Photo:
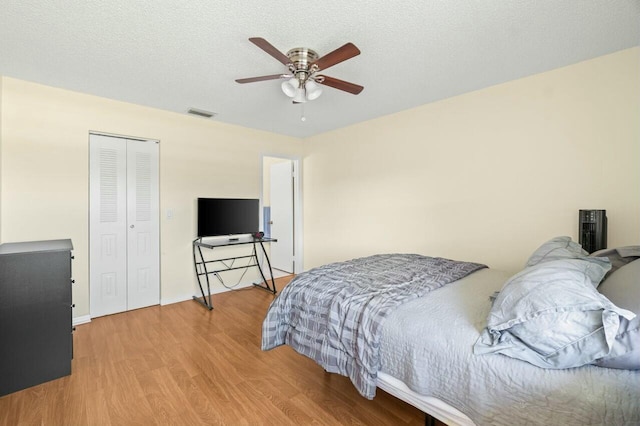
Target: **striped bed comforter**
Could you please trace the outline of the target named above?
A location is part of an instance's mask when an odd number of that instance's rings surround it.
[[[481,264],[428,257],[415,254],[382,254],[321,266],[296,276],[272,303],[263,322],[262,339],[262,350],[267,350],[286,344],[320,364],[326,371],[347,376],[362,395],[371,400],[375,395],[377,374],[380,364],[380,331],[387,316],[393,308],[470,274],[487,266]]]

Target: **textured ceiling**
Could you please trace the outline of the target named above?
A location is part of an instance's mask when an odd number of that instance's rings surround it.
[[[640,44],[640,0],[472,0],[360,1],[328,0],[321,1],[195,0],[181,1],[159,0],[3,0],[0,9],[0,74],[57,87],[182,113],[193,107],[218,113],[215,120],[297,137],[306,137],[456,95],[585,60]],[[321,56],[348,42],[356,44],[363,54],[328,69],[324,74],[365,86],[364,92],[356,96],[326,87],[321,97],[304,105],[305,122],[301,121],[301,105],[295,105],[281,92],[279,80],[239,85],[234,79],[286,72],[283,65],[248,41],[248,37],[263,37],[282,52],[301,46],[316,50]]]

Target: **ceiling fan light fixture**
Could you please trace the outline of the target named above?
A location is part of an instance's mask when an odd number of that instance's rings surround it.
[[[322,88],[314,81],[310,79],[306,82],[305,86],[306,92],[306,98],[309,100],[314,100],[318,98],[322,93]]]
[[[282,90],[288,97],[292,97],[296,96],[297,90],[299,90],[299,84],[298,80],[294,77],[292,78],[284,81],[281,85]]]
[[[296,89],[296,90],[294,98],[293,96],[293,101],[299,103],[304,103],[307,101],[307,97],[305,95],[305,89],[303,88],[300,88]]]

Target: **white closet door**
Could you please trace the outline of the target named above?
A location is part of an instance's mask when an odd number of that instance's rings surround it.
[[[160,295],[159,270],[159,202],[158,143],[154,141],[142,141],[91,134],[90,139],[90,309],[92,318],[158,304]]]
[[[159,231],[158,162],[158,144],[153,141],[141,141],[129,140],[127,146],[127,171],[128,189],[127,193],[128,215],[128,309],[134,309],[159,304]]]
[[[94,317],[125,311],[127,307],[127,206],[126,202],[127,184],[126,176],[127,150],[126,140],[99,135],[91,135],[90,140],[90,313]]]

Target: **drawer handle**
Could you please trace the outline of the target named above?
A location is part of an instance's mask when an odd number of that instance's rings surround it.
[[[71,307],[74,308],[75,308],[75,304],[72,304]]]

